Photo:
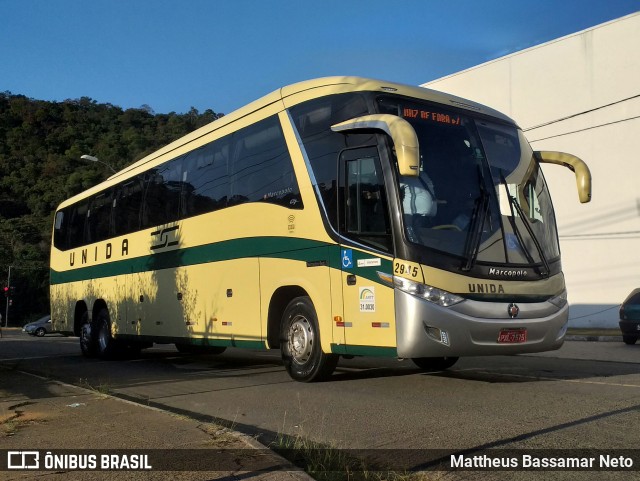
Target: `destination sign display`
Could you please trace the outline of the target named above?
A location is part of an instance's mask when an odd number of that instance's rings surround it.
[[[438,112],[421,109],[414,109],[406,107],[402,111],[402,117],[409,119],[414,119],[431,122],[450,125],[454,126],[461,125],[461,117],[458,115]]]

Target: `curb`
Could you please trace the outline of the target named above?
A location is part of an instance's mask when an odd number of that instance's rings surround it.
[[[565,341],[576,341],[599,342],[623,342],[622,336],[610,335],[597,336],[593,335],[565,335]]]

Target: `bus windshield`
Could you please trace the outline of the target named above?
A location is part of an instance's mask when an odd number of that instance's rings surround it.
[[[420,149],[420,172],[418,177],[397,176],[405,237],[410,243],[461,258],[461,269],[470,270],[475,264],[536,266],[541,275],[549,275],[549,263],[560,257],[554,211],[545,181],[528,143],[519,129],[514,126],[465,115],[429,104],[413,101],[384,98],[377,101],[381,113],[393,113],[409,121],[417,132]]]

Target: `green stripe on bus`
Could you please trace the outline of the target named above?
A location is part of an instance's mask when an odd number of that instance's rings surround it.
[[[335,269],[341,269],[340,256],[341,249],[339,245],[306,239],[282,237],[258,237],[237,239],[211,244],[159,253],[79,268],[61,272],[50,269],[50,284],[54,285],[80,281],[194,265],[206,263],[253,257],[277,258],[307,262],[326,261],[328,266]],[[354,268],[345,271],[361,276],[374,282],[381,283],[375,271],[379,270],[391,274],[392,262],[382,258],[380,267]],[[372,254],[354,250],[354,265],[358,259],[379,258]]]
[[[391,357],[398,357],[397,348],[393,347],[382,347],[358,345],[343,345],[331,344],[332,353],[337,354],[360,356]]]
[[[197,346],[226,347],[234,347],[246,349],[263,350],[267,349],[266,341],[249,340],[229,339],[199,338],[180,337],[158,336],[139,335],[129,334],[119,334],[116,338],[126,341],[147,342],[151,342],[163,344],[185,344]]]

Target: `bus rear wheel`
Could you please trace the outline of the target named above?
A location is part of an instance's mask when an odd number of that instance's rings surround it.
[[[320,381],[328,378],[336,367],[339,357],[333,354],[327,354],[322,351],[317,317],[314,306],[309,297],[304,296],[293,299],[287,306],[283,315],[281,327],[281,353],[284,364],[290,376],[295,380],[305,382]]]
[[[458,361],[459,357],[426,357],[422,358],[413,358],[412,361],[421,369],[427,371],[440,371],[445,370],[451,367]]]
[[[102,358],[110,358],[119,350],[115,340],[113,338],[111,331],[111,324],[109,314],[106,308],[104,308],[99,311],[95,320],[95,324],[97,348],[97,355]]]
[[[97,343],[94,329],[92,329],[92,324],[89,320],[88,316],[88,312],[84,312],[80,321],[80,329],[79,334],[81,351],[84,356],[90,358],[95,357],[97,353]]]

